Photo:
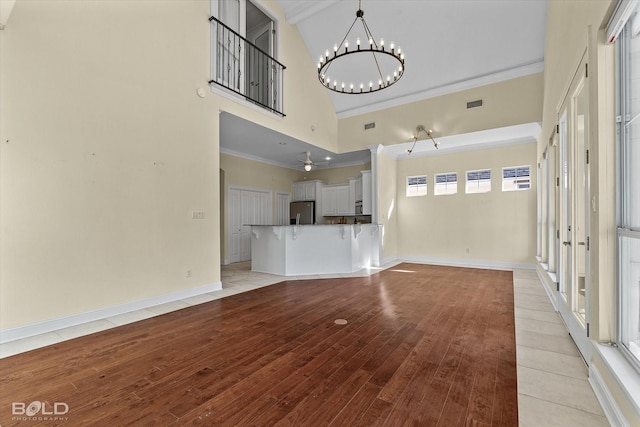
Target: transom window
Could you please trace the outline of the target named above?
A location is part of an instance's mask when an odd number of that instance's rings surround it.
[[[436,174],[434,180],[434,194],[436,195],[457,194],[457,173],[453,172],[451,173],[446,173]]]
[[[491,169],[486,169],[482,170],[466,171],[466,194],[481,193],[486,193],[491,191]]]
[[[518,167],[508,167],[502,169],[502,191],[516,191],[527,190],[531,188],[530,173],[530,166],[520,166]]]
[[[427,175],[420,175],[418,176],[408,176],[406,183],[406,197],[426,196],[427,192]]]

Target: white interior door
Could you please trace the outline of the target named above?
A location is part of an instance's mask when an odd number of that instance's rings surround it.
[[[251,225],[259,225],[270,224],[272,221],[272,206],[271,201],[272,195],[271,191],[263,190],[247,189],[230,187],[229,191],[228,242],[229,261],[232,263],[237,262],[247,261],[251,259]]]
[[[275,197],[276,203],[276,218],[275,223],[279,225],[289,225],[290,221],[290,217],[289,213],[291,197],[290,193],[282,193],[278,192]]]

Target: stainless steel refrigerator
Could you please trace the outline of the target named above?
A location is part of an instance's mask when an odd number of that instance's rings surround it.
[[[311,201],[305,201],[303,202],[294,202],[290,203],[290,224],[294,225],[297,224],[315,224],[315,202]]]

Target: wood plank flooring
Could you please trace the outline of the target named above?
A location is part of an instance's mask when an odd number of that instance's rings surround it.
[[[518,426],[513,287],[512,272],[409,264],[402,264],[368,277],[287,281],[0,360],[0,425],[40,425],[85,426],[89,425],[320,426]],[[59,401],[70,406],[62,420],[27,419],[12,416],[12,402],[43,401],[48,411]],[[335,323],[336,318],[348,321],[344,326]]]

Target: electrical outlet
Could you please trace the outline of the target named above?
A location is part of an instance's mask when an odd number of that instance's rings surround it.
[[[190,278],[192,275],[192,271],[191,269],[187,269],[185,273],[185,277],[188,278]]]
[[[192,219],[196,220],[201,219],[199,220],[204,219],[204,215],[205,215],[204,211],[195,210],[193,211],[192,212]]]

